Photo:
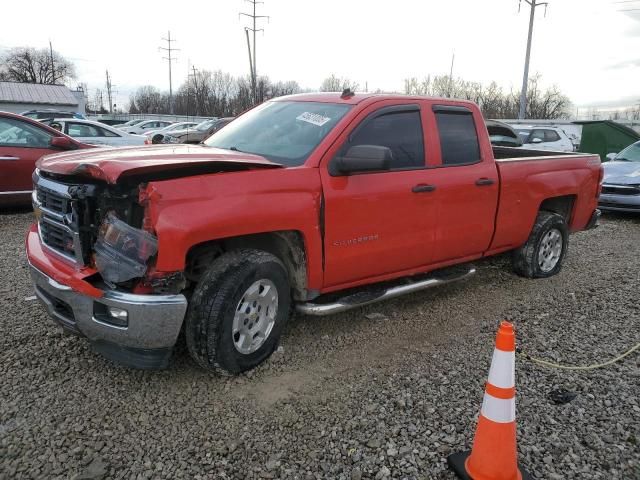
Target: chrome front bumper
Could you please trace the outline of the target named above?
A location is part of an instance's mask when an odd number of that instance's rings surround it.
[[[51,317],[66,330],[88,338],[95,350],[114,361],[138,368],[160,368],[165,366],[178,337],[187,308],[187,301],[184,295],[140,295],[107,290],[101,298],[94,298],[75,291],[69,286],[61,284],[30,264],[30,272],[38,299],[43,303]],[[128,317],[126,326],[119,326],[101,318],[97,312],[105,311],[105,307],[113,307],[127,311]]]

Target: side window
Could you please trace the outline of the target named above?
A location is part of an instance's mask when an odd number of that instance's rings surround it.
[[[100,130],[101,136],[106,137],[119,137],[121,136],[116,133],[101,127],[94,127]]]
[[[97,128],[93,126],[71,122],[67,122],[68,130],[68,135],[75,137],[98,137],[103,136]]]
[[[471,112],[465,111],[451,111],[444,110],[435,112],[440,141],[441,151],[442,165],[446,166],[476,163],[480,161],[480,152],[476,128]]]
[[[40,148],[48,148],[50,144],[50,140],[52,135],[28,123],[12,119],[4,118],[0,118],[0,146],[10,146]]]
[[[364,121],[352,134],[349,140],[341,150],[343,156],[349,148],[359,145],[372,145],[388,147],[392,152],[393,156],[390,169],[420,168],[425,166],[424,142],[420,113],[417,109],[416,111],[406,111],[390,112]]]
[[[561,140],[560,136],[559,135],[556,131],[552,130],[544,130],[544,141],[547,142],[555,142]]]
[[[540,129],[534,129],[531,134],[529,140],[530,143],[533,143],[533,140],[539,139],[542,143],[548,140],[545,140],[545,131]]]

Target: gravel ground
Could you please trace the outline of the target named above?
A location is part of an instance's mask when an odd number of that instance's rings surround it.
[[[215,377],[197,368],[184,352],[178,353],[170,370],[152,372],[136,371],[114,366],[91,352],[85,340],[61,334],[32,299],[23,250],[23,236],[32,215],[26,212],[0,216],[0,363],[2,370],[0,396],[0,478],[122,479],[151,478],[293,478],[308,479],[413,478],[454,479],[446,466],[446,455],[470,447],[486,380],[498,321],[505,318],[515,321],[519,346],[527,354],[569,364],[587,365],[609,359],[640,341],[639,267],[640,217],[606,216],[599,230],[573,235],[564,271],[553,279],[533,281],[512,276],[506,256],[479,263],[479,273],[470,280],[327,318],[295,317],[287,327],[281,350],[257,371],[232,379]],[[569,372],[539,367],[520,357],[517,363],[518,445],[521,463],[538,479],[640,479],[640,356],[635,354],[610,367],[586,372]],[[549,394],[560,388],[576,394],[575,399],[561,406],[554,403]]]

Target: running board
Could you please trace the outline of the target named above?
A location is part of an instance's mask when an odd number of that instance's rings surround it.
[[[341,298],[332,303],[304,303],[296,305],[296,310],[301,313],[309,315],[321,316],[334,314],[408,294],[434,287],[465,279],[477,273],[475,268],[470,268],[462,274],[436,276],[407,284],[371,291],[363,291],[354,293]]]

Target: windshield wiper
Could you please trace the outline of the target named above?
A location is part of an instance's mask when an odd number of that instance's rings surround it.
[[[229,146],[228,150],[235,151],[243,153],[246,153],[234,146],[230,147]]]

